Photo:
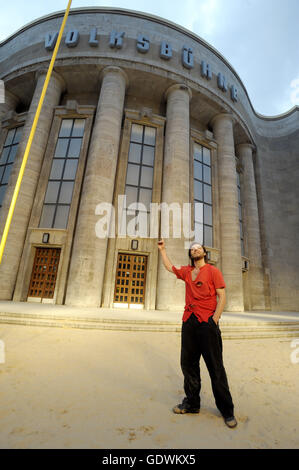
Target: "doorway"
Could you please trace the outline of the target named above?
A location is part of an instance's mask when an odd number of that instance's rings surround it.
[[[147,255],[142,255],[123,253],[119,253],[118,256],[116,274],[114,297],[114,306],[118,307],[137,308],[143,308],[144,306],[146,281]]]
[[[38,247],[36,250],[29,288],[27,300],[39,302],[53,302],[56,282],[61,249],[59,248],[50,248]]]

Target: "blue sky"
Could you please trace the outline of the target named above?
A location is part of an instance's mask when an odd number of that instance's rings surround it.
[[[299,103],[299,37],[298,30],[299,0],[146,0],[107,0],[103,2],[98,0],[72,0],[72,8],[95,6],[117,7],[140,11],[163,17],[188,29],[204,39],[219,51],[234,68],[244,83],[252,103],[257,112],[269,116],[284,113]],[[0,41],[5,39],[19,28],[39,17],[66,8],[68,0],[53,0],[49,1],[39,0],[14,0],[10,3],[6,1],[0,17]]]

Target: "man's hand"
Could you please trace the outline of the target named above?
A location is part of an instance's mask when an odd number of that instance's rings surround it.
[[[216,291],[218,298],[217,306],[213,316],[213,320],[217,325],[224,308],[226,301],[226,295],[225,288],[219,288],[221,289],[216,289]]]
[[[165,249],[165,243],[163,239],[162,239],[158,241],[158,248],[160,251],[164,249]]]

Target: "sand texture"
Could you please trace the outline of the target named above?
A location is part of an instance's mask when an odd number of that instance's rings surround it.
[[[27,448],[104,449],[168,449],[245,448],[249,449],[290,448],[299,448],[298,424],[299,420],[299,363],[291,362],[291,339],[224,340],[224,361],[239,427],[233,430],[227,428],[215,405],[208,372],[201,358],[202,383],[201,400],[201,411],[199,415],[174,415],[170,409],[184,397],[182,374],[180,368],[180,334],[163,332],[109,331],[5,325],[0,326],[0,337],[5,347],[5,362],[0,364],[0,448],[19,449]]]

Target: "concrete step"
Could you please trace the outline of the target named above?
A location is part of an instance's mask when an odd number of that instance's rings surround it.
[[[138,324],[142,325],[146,324],[161,325],[172,325],[181,326],[181,317],[177,320],[167,320],[143,318],[142,319],[132,318],[116,318],[91,315],[58,314],[54,313],[52,314],[44,313],[32,313],[10,312],[0,311],[0,317],[4,318],[9,317],[14,318],[40,319],[51,320],[74,321],[79,321],[101,323]],[[266,326],[283,326],[294,326],[299,328],[299,319],[295,321],[293,320],[254,320],[256,319],[248,320],[226,320],[221,317],[221,326],[259,326],[257,327]]]
[[[171,332],[181,332],[181,322],[153,320],[117,319],[70,316],[59,315],[37,314],[5,313],[0,313],[0,323],[7,324],[34,326],[69,328],[90,329],[125,331]],[[241,339],[260,338],[299,337],[299,322],[286,321],[282,322],[264,321],[227,321],[221,320],[220,326],[223,339]]]

